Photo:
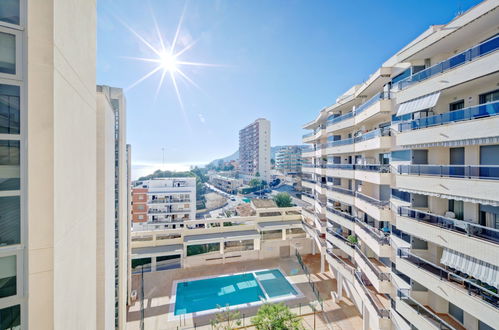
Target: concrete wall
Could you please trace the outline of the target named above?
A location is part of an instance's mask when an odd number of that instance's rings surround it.
[[[28,194],[27,199],[28,221],[28,310],[28,327],[32,329],[93,329],[96,324],[96,220],[96,110],[95,87],[96,47],[96,0],[80,1],[46,0],[48,1],[29,1],[27,20],[27,72],[29,79],[27,86],[28,112]]]
[[[114,137],[114,113],[107,97],[101,93],[97,93],[97,100],[97,208],[97,249],[96,253],[97,263],[97,301],[96,305],[97,321],[96,329],[114,329],[114,281],[115,275],[114,238],[115,199],[114,190],[115,168]]]

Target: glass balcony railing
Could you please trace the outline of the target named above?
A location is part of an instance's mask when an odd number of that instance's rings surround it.
[[[397,289],[397,296],[417,312],[417,314],[422,316],[435,325],[438,329],[447,330],[454,330],[456,329],[447,323],[436,314],[413,299],[409,296],[409,290],[405,289]]]
[[[302,178],[302,181],[307,182],[313,184],[317,183],[316,182],[315,180],[310,179]]]
[[[344,188],[336,186],[328,186],[327,189],[333,191],[348,195],[353,196],[354,196],[355,192],[351,190]]]
[[[400,90],[404,89],[413,84],[418,82],[423,81],[436,75],[450,70],[488,54],[496,51],[499,47],[499,35],[492,38],[465,51],[428,68],[418,72],[396,83],[394,86]]]
[[[366,133],[360,136],[354,138],[355,142],[356,143],[372,139],[378,137],[386,136],[390,136],[391,134],[390,129],[389,127],[385,127],[383,128],[377,129]]]
[[[369,203],[378,207],[383,207],[388,205],[390,201],[388,200],[379,200],[375,198],[368,196],[358,192],[357,193],[356,191],[355,196]]]
[[[390,96],[389,93],[381,92],[372,97],[372,98],[362,104],[356,108],[355,109],[355,116],[356,116],[364,111],[372,105],[379,101],[379,100],[388,99],[389,99]]]
[[[398,173],[403,174],[423,176],[434,176],[456,178],[476,179],[499,180],[499,165],[398,165]]]
[[[380,318],[390,318],[390,311],[382,305],[376,297],[374,297],[372,292],[366,287],[368,286],[363,279],[363,276],[361,272],[356,271],[355,274],[355,278],[361,286],[365,295],[366,295]]]
[[[352,164],[327,164],[327,168],[338,169],[352,170],[354,169],[354,165]]]
[[[360,256],[362,260],[366,263],[371,270],[376,276],[380,281],[390,281],[390,273],[383,272],[375,266],[372,262],[361,250],[358,246],[355,246],[355,250],[356,254]]]
[[[380,244],[383,245],[390,245],[390,240],[388,236],[386,236],[385,233],[379,230],[371,226],[357,218],[356,219],[356,224],[358,224],[360,228],[361,228],[370,236]],[[386,233],[387,234],[389,234],[389,232]]]
[[[427,223],[449,230],[454,231],[471,236],[493,242],[494,243],[499,244],[499,230],[494,228],[483,226],[467,221],[449,218],[418,210],[405,207],[398,207],[398,214],[401,216],[407,217],[418,221]]]
[[[355,271],[355,268],[346,262],[341,258],[334,253],[333,250],[334,249],[327,249],[326,251],[329,256],[330,256],[343,266],[345,269],[353,275],[354,275]]]
[[[338,140],[329,142],[324,145],[327,147],[334,147],[346,145],[355,143],[353,138],[348,138],[346,139]]]
[[[326,207],[327,211],[328,211],[343,218],[352,222],[356,222],[355,221],[356,218],[354,216],[336,209],[333,208],[329,206]]]
[[[365,165],[354,165],[355,169],[356,170],[373,172],[384,173],[390,173],[390,165],[388,164],[367,164]]]
[[[449,270],[447,270],[424,259],[411,253],[409,248],[397,248],[397,254],[398,256],[418,267],[438,277],[442,280],[456,287],[456,289],[465,291],[469,295],[480,298],[485,302],[499,309],[499,296],[497,293],[497,289],[489,286],[480,285],[478,281],[465,278]]]
[[[340,240],[349,246],[353,248],[356,245],[352,243],[346,238],[340,234],[335,232],[332,227],[328,227],[327,229],[326,227],[326,232]]]
[[[312,131],[312,132],[305,134],[301,137],[304,139],[312,136],[316,133]]]
[[[437,126],[457,122],[477,119],[495,116],[499,115],[499,101],[496,101],[475,106],[459,110],[449,112],[437,115],[410,121],[409,122],[399,123],[399,131],[401,132]]]
[[[349,112],[349,113],[344,114],[334,118],[329,119],[327,122],[327,126],[329,126],[345,120],[353,117],[354,113],[353,112]]]

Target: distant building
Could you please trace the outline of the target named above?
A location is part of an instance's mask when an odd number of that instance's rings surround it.
[[[183,222],[187,220],[195,220],[196,216],[196,177],[179,177],[177,178],[161,178],[135,182],[132,192],[132,224],[134,230],[169,229],[174,229],[183,227]]]
[[[217,174],[212,174],[211,176],[210,174],[209,182],[215,187],[228,193],[233,193],[231,194],[237,193],[238,188],[242,186],[243,184],[243,180],[224,176]]]
[[[285,146],[278,151],[276,155],[275,169],[286,175],[290,175],[297,174],[301,173],[302,162],[301,151],[301,146]]]
[[[239,170],[245,182],[259,176],[262,180],[270,181],[271,158],[270,135],[271,134],[270,130],[271,126],[269,121],[260,117],[251,124],[239,131]]]

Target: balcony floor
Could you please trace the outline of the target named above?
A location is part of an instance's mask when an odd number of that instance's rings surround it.
[[[389,267],[388,267],[384,264],[378,260],[374,258],[368,258],[371,262],[380,272],[384,273],[388,273],[391,271]]]
[[[437,313],[430,307],[426,305],[423,307],[425,307],[431,311],[447,323],[453,327],[457,330],[466,330],[466,328],[462,326],[462,325],[447,314],[443,313]]]

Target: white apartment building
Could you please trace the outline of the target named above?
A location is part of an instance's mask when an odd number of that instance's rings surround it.
[[[302,159],[301,154],[302,146],[283,146],[276,154],[275,165],[275,169],[285,175],[295,175],[301,173],[302,165]]]
[[[196,220],[196,177],[179,177],[177,178],[159,178],[150,180],[136,181],[132,190],[132,223],[134,231],[160,229],[178,229],[184,226],[183,221]]]
[[[259,118],[249,125],[239,131],[239,158],[240,172],[245,182],[247,182],[256,177],[269,182],[271,177],[271,125],[269,120],[263,118]]]
[[[209,182],[215,187],[221,190],[231,194],[236,194],[239,187],[240,188],[243,184],[243,180],[234,178],[228,177],[214,173],[209,176]]]
[[[314,166],[303,167],[305,178],[302,185],[309,190],[302,198],[311,204],[303,214],[304,222],[316,226],[308,232],[316,235],[316,242],[337,281],[337,297],[350,299],[364,316],[364,329],[495,329],[499,323],[499,152],[499,0],[489,0],[481,3],[444,25],[432,26],[390,58],[363,83],[352,87],[332,105],[321,110],[317,118],[303,127],[313,131],[303,136],[303,142],[311,145],[302,155]]]

